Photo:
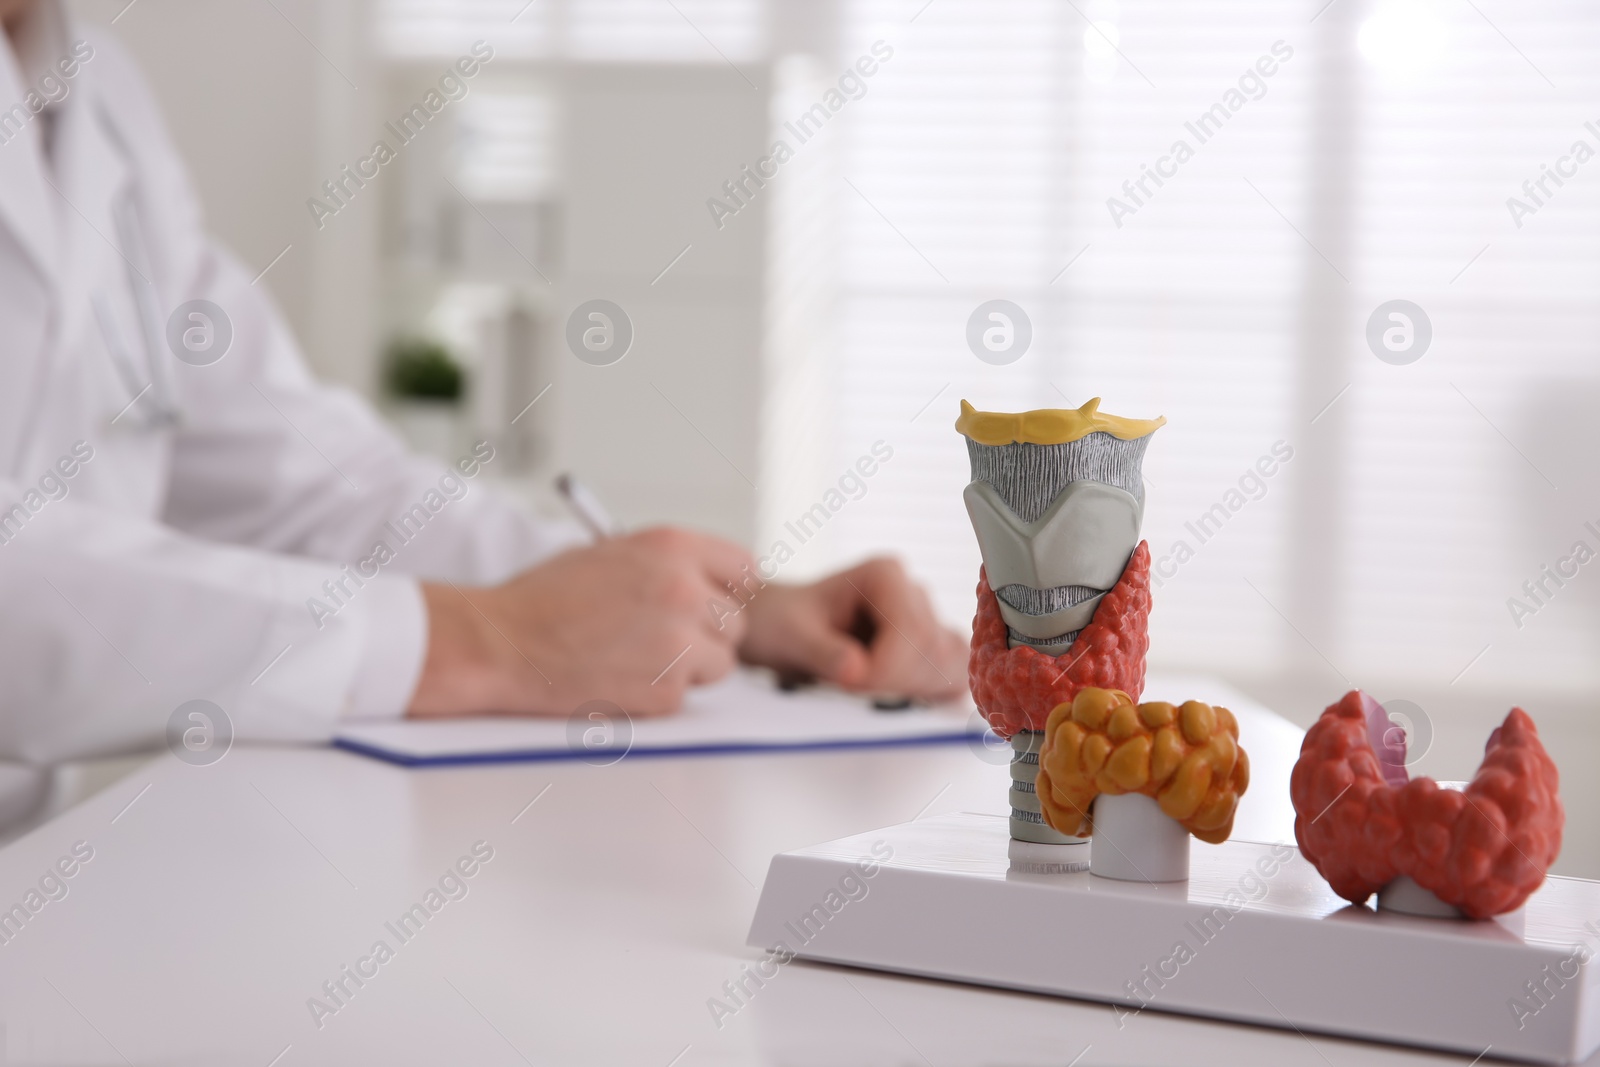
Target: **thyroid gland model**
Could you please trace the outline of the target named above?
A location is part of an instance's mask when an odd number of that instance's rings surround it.
[[[1353,690],[1327,709],[1307,733],[1291,779],[1296,835],[1302,853],[1341,897],[1359,905],[1378,892],[1380,908],[1421,915],[1483,919],[1518,909],[1540,885],[1560,850],[1564,821],[1557,769],[1542,745],[1530,716],[1515,707],[1488,739],[1484,758],[1471,783],[1442,783],[1408,776],[1405,735],[1374,698]]]
[[[968,674],[974,700],[994,731],[1012,741],[1010,828],[1017,841],[1055,845],[1081,843],[1093,833],[1112,838],[1113,848],[1092,850],[1091,872],[1141,882],[1187,878],[1189,833],[1220,842],[1229,834],[1237,801],[1248,782],[1248,763],[1237,743],[1237,725],[1228,711],[1199,704],[1136,703],[1143,689],[1148,638],[1150,552],[1140,537],[1144,499],[1141,465],[1150,437],[1166,421],[1129,419],[1101,413],[1097,397],[1077,409],[982,413],[963,400],[956,429],[967,438],[972,480],[963,493],[983,557]]]

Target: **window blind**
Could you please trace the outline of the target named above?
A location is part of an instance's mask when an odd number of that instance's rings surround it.
[[[897,449],[880,482],[829,527],[828,563],[883,549],[909,554],[952,622],[969,619],[979,559],[960,500],[968,463],[952,424],[959,397],[993,409],[1077,405],[1098,394],[1115,414],[1169,417],[1148,451],[1145,532],[1162,572],[1151,626],[1156,663],[1265,674],[1301,665],[1366,686],[1528,683],[1592,687],[1600,578],[1584,570],[1544,593],[1536,614],[1515,619],[1508,601],[1582,539],[1600,551],[1600,511],[1580,400],[1597,396],[1595,228],[1600,162],[1561,164],[1571,175],[1517,225],[1507,201],[1582,140],[1600,151],[1593,64],[1600,14],[1574,2],[1513,5],[1126,2],[909,5],[859,0],[845,5],[844,54],[883,38],[896,54],[838,126],[840,287],[833,381],[839,463],[879,436]],[[983,300],[1014,300],[1032,320],[1032,347],[1014,363],[992,367],[967,349],[966,319]],[[1396,298],[1420,305],[1433,329],[1429,350],[1409,365],[1382,361],[1367,342],[1368,316]]]
[[[427,0],[377,0],[375,23],[380,51],[393,58],[453,57],[477,38],[491,42],[502,56],[523,58],[563,58],[610,61],[737,63],[763,56],[766,46],[765,3],[757,0]]]

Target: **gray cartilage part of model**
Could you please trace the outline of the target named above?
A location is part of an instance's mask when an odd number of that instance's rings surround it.
[[[1103,595],[1104,591],[1081,585],[1070,585],[1039,589],[1018,583],[1013,583],[994,590],[1000,602],[1026,615],[1033,616],[1051,615]],[[1054,637],[1038,638],[1007,626],[1011,647],[1023,642],[1051,655],[1061,655],[1082,631],[1075,629]]]
[[[1081,480],[1069,483],[1034,521],[1026,522],[1009,508],[998,491],[987,482],[973,481],[963,494],[978,541],[990,587],[1008,593],[997,605],[1009,632],[1009,645],[1026,644],[1058,656],[1092,618],[1105,591],[1114,586],[1138,540],[1143,504],[1125,490],[1101,482]]]
[[[1011,838],[1043,844],[1081,844],[1085,839],[1069,836],[1054,829],[1044,822],[1034,784],[1038,768],[1039,753],[1042,748],[1045,735],[1040,731],[1019,731],[1011,737],[1013,752],[1011,770],[1011,811],[1009,821]]]
[[[1014,514],[1027,523],[1038,519],[1067,485],[1078,480],[1099,482],[1121,488],[1143,504],[1142,461],[1151,435],[1125,440],[1104,431],[1095,431],[1073,441],[1048,445],[1021,443],[991,446],[967,438],[972,480],[985,482],[993,486]]]
[[[1115,585],[1139,539],[1143,508],[1142,461],[1149,435],[1125,441],[1105,432],[1093,432],[1075,441],[1051,445],[1020,443],[992,446],[967,439],[973,479],[963,494],[979,542],[988,582],[997,593],[999,609],[1008,631],[1008,647],[1027,645],[1049,655],[1062,655],[1092,619],[1102,597]]]

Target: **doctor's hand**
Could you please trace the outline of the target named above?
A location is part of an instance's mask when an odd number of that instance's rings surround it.
[[[729,601],[729,586],[748,581],[754,561],[743,548],[715,537],[674,528],[657,528],[568,551],[493,587],[472,588],[423,582],[430,634],[423,670],[408,713],[412,718],[497,713],[566,714],[589,700],[606,699],[634,715],[675,711],[688,687],[718,680],[731,672],[746,625],[742,614],[717,615],[711,605]]]
[[[910,579],[901,564],[892,558],[876,558],[804,587],[769,584],[752,597],[744,611],[748,627],[738,652],[745,661],[774,668],[789,675],[816,678],[848,690],[888,697],[909,697],[932,701],[955,698],[967,690],[967,641],[940,624],[925,590]]]
[[[423,583],[430,628],[426,660],[408,713],[412,718],[501,713],[566,714],[589,700],[605,699],[636,715],[675,711],[689,686],[717,681],[731,671],[737,659],[861,692],[935,700],[955,697],[966,689],[966,643],[939,624],[926,594],[893,559],[876,559],[808,586],[761,582],[746,550],[716,537],[672,528],[658,528],[569,551],[492,588]]]

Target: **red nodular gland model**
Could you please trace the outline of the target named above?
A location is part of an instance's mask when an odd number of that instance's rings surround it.
[[[1092,687],[1122,691],[1137,702],[1143,690],[1148,646],[1148,618],[1151,605],[1149,578],[1151,558],[1147,543],[1139,542],[1116,585],[1104,596],[1092,619],[1065,653],[1054,657],[1027,646],[1008,648],[1007,628],[984,571],[980,570],[968,676],[975,703],[994,731],[1005,739],[1022,730],[1044,731],[1050,712],[1059,704],[1070,703],[1081,689]]]
[[[1402,874],[1473,919],[1483,919],[1517,909],[1541,884],[1560,850],[1564,819],[1557,768],[1541,744],[1531,717],[1515,707],[1487,741],[1485,758],[1464,791],[1442,789],[1430,778],[1407,779],[1403,755],[1379,754],[1373,743],[1373,716],[1388,720],[1377,701],[1353,690],[1329,708],[1308,731],[1291,778],[1291,796],[1296,813],[1295,832],[1301,851],[1340,896],[1358,905]]]

